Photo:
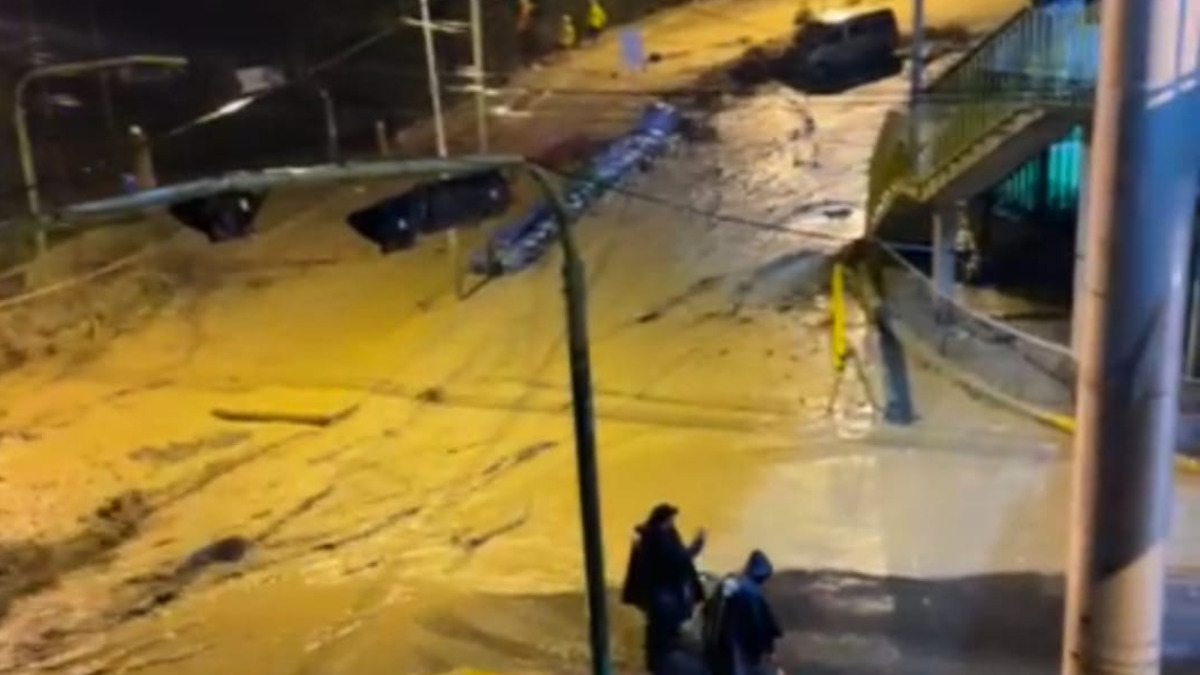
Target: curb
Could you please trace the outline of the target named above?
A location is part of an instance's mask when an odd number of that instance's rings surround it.
[[[854,295],[872,315],[888,321],[889,328],[904,347],[912,352],[918,360],[968,390],[1038,423],[1064,434],[1073,436],[1075,432],[1075,420],[1071,417],[1046,410],[1016,398],[993,387],[980,378],[955,365],[940,355],[901,322],[886,319],[886,305],[860,262],[851,267],[854,279]],[[1175,454],[1174,463],[1177,472],[1200,475],[1200,459]]]

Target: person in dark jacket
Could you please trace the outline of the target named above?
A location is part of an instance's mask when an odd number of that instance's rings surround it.
[[[727,579],[718,591],[724,596],[719,615],[715,648],[709,655],[711,671],[716,675],[774,675],[777,669],[774,663],[775,644],[782,634],[772,610],[763,593],[763,584],[773,575],[773,565],[763,552],[755,550],[750,555],[741,575]]]
[[[667,656],[679,647],[681,627],[691,616],[696,605],[703,601],[703,588],[693,560],[702,551],[706,536],[701,530],[688,546],[684,544],[675,523],[678,509],[670,504],[660,504],[654,508],[646,521],[637,528],[635,541],[626,575],[622,598],[624,602],[635,606],[643,612],[646,618],[644,650],[646,668],[652,673],[664,673]]]

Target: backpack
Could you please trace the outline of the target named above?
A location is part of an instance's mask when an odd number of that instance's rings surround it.
[[[644,611],[648,604],[650,592],[641,542],[639,537],[634,542],[631,548],[627,562],[625,575],[621,595],[621,602]]]
[[[721,662],[721,658],[726,645],[724,625],[726,616],[726,607],[729,599],[737,592],[739,584],[737,575],[729,574],[721,578],[718,583],[709,594],[701,609],[702,619],[702,644],[705,661],[712,666]]]

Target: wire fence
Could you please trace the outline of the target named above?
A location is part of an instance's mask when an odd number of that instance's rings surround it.
[[[891,246],[876,240],[869,240],[865,242],[866,269],[870,270],[873,286],[881,295],[890,317],[899,322],[921,341],[936,350],[938,356],[992,388],[1016,400],[1047,412],[1068,416],[1073,414],[1076,373],[1076,360],[1068,347],[1024,332],[969,308],[954,298],[940,293],[927,275]]]

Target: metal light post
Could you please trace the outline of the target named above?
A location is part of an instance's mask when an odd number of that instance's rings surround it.
[[[327,88],[317,85],[316,90],[322,101],[324,118],[327,149],[327,160],[332,163],[338,162],[340,157],[340,147],[335,104]]]
[[[485,89],[485,71],[481,0],[470,0],[470,18],[472,38],[473,72],[476,86],[475,98],[477,132],[478,138],[478,152],[483,153],[488,151],[487,93]]]
[[[912,0],[912,18],[910,50],[909,132],[908,136],[910,157],[918,176],[924,176],[927,169],[926,162],[930,159],[926,150],[926,141],[929,131],[927,127],[929,114],[926,103],[923,99],[925,56],[925,23],[924,0]]]
[[[151,55],[133,55],[127,56],[72,63],[55,64],[31,70],[21,77],[15,86],[13,118],[23,179],[30,214],[36,217],[42,212],[34,155],[28,129],[27,114],[24,104],[24,95],[30,84],[36,80],[54,77],[70,77],[97,71],[133,66],[154,66],[172,68],[186,67],[188,63],[186,58],[175,56]],[[45,250],[46,241],[44,231],[39,231],[35,239],[38,254]]]
[[[915,105],[923,88],[925,35],[924,0],[912,0],[912,20],[910,52],[910,103]]]
[[[1156,675],[1160,672],[1166,553],[1172,497],[1188,266],[1200,164],[1194,122],[1200,115],[1200,94],[1193,85],[1200,71],[1194,46],[1200,42],[1200,3],[1196,0],[1105,0],[1101,6],[1102,43],[1088,176],[1086,275],[1078,386],[1065,636],[1061,670],[1066,675]]]
[[[427,66],[429,87],[434,120],[436,146],[438,157],[447,157],[447,145],[441,101],[440,83],[438,75],[432,23],[429,5],[429,0],[420,0],[421,20]],[[456,295],[461,295],[460,270],[460,245],[457,230],[451,229],[446,232],[446,238],[452,275],[451,277]]]

